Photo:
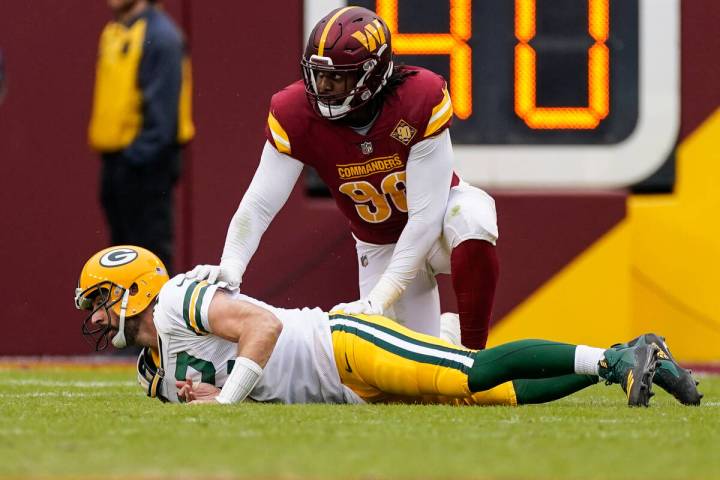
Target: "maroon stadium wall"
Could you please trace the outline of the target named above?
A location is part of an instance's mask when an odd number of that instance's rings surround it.
[[[86,127],[89,116],[97,38],[110,13],[103,2],[67,2],[36,0],[29,2],[3,1],[0,10],[0,49],[4,53],[9,83],[8,95],[0,108],[0,164],[2,168],[2,236],[0,283],[0,314],[6,327],[0,339],[0,355],[76,354],[89,351],[79,334],[82,315],[72,307],[73,290],[83,261],[109,241],[98,201],[98,159],[86,146]],[[167,8],[189,34],[193,54],[195,87],[194,106],[198,135],[188,150],[185,175],[178,193],[176,272],[198,263],[217,263],[223,244],[226,226],[254,172],[263,142],[263,130],[270,94],[298,77],[302,28],[302,1],[246,2],[219,0],[207,5],[189,0],[168,0]],[[280,306],[315,305],[326,307],[357,296],[354,249],[346,224],[329,200],[307,198],[298,187],[268,232],[244,279],[243,290],[250,294]],[[499,245],[501,278],[495,315],[499,319],[625,215],[625,193],[578,194],[496,194],[502,239]],[[719,102],[720,90],[708,87],[706,65],[718,69],[715,59],[720,48],[711,19],[720,17],[720,8],[714,0],[683,1],[683,136],[692,131]],[[454,306],[448,281],[441,282],[446,309]]]
[[[99,159],[87,148],[86,130],[89,117],[97,43],[101,29],[111,16],[104,2],[59,2],[55,0],[39,0],[31,2],[0,2],[0,49],[4,54],[9,85],[8,94],[0,109],[0,163],[2,167],[2,264],[7,274],[0,276],[0,287],[6,292],[0,314],[8,327],[0,339],[0,355],[85,353],[88,349],[80,335],[81,314],[73,309],[72,296],[83,260],[109,242],[98,200]],[[171,0],[163,3],[190,35],[195,71],[195,118],[199,134],[190,149],[177,212],[178,271],[198,262],[217,262],[223,244],[225,227],[250,179],[261,149],[269,95],[298,76],[302,13],[301,1],[284,2],[281,15],[275,2],[241,2],[226,0],[202,7],[188,0]],[[269,245],[279,243],[279,249],[266,248],[246,283],[267,281],[251,291],[272,294],[272,301],[283,296],[272,280],[291,271],[282,267],[288,255],[310,264],[329,249],[327,240],[338,237],[342,229],[307,237],[300,226],[315,223],[297,218],[298,211],[287,210],[269,234]],[[317,222],[317,232],[324,228]]]

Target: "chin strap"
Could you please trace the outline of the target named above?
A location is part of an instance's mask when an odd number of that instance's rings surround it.
[[[129,289],[126,289],[124,293],[122,298],[119,318],[118,333],[113,337],[112,341],[112,345],[119,349],[125,348],[127,345],[127,343],[124,332],[126,311],[129,298]]]

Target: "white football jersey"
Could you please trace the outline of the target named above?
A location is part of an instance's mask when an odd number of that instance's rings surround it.
[[[237,292],[224,291],[237,299],[249,302],[271,311],[283,323],[283,329],[258,383],[249,395],[252,400],[266,402],[297,403],[362,403],[362,399],[341,383],[334,359],[328,317],[320,308],[286,309],[276,308]],[[218,288],[217,286],[176,276],[162,287],[154,311],[154,322],[157,329],[162,368],[165,372],[160,393],[171,402],[179,402],[175,380],[192,379],[194,383],[202,381],[222,388],[233,367],[237,353],[237,344],[212,334],[208,319],[209,305]]]

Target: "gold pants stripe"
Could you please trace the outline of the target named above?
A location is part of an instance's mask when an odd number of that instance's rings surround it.
[[[414,332],[385,317],[373,315],[330,314],[330,321],[335,359],[342,382],[367,402],[432,403],[498,405],[516,405],[515,393],[511,381],[485,392],[473,393],[469,391],[467,374],[474,363],[473,351],[453,345],[438,338]]]

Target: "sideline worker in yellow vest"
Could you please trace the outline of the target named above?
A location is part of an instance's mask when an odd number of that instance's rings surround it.
[[[88,131],[90,147],[101,153],[102,163],[100,199],[109,225],[113,244],[138,244],[154,251],[170,269],[173,264],[173,188],[179,176],[181,167],[181,147],[195,136],[191,116],[191,73],[182,33],[170,18],[150,0],[107,0],[116,18],[104,28],[100,38],[92,114]]]

